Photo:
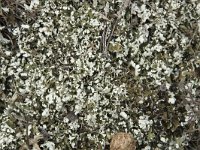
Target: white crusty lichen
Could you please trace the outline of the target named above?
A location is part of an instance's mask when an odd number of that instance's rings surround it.
[[[193,109],[199,110],[192,105],[181,105],[186,100],[190,100],[192,95],[195,102],[199,83],[198,76],[199,59],[196,54],[195,39],[198,39],[197,33],[199,24],[191,23],[199,13],[197,1],[188,2],[179,0],[175,1],[168,0],[167,2],[159,1],[152,3],[148,0],[142,1],[95,1],[91,3],[88,1],[54,0],[42,1],[32,0],[30,6],[23,6],[30,12],[37,6],[39,10],[38,14],[34,21],[29,24],[25,22],[13,31],[18,38],[19,49],[16,55],[8,49],[2,49],[1,53],[10,57],[9,61],[5,58],[0,59],[1,90],[11,87],[4,98],[6,103],[24,122],[20,123],[5,111],[0,118],[6,122],[0,129],[2,149],[14,145],[14,132],[3,132],[9,128],[17,132],[16,140],[22,143],[27,136],[25,127],[27,122],[36,126],[28,130],[28,135],[35,135],[39,126],[46,126],[46,130],[51,134],[50,140],[38,146],[54,149],[97,149],[101,147],[105,150],[112,133],[120,131],[132,132],[135,136],[141,149],[149,149],[149,144],[164,150],[166,145],[173,148],[186,144],[188,139],[177,142],[172,142],[176,132],[173,132],[171,136],[167,134],[168,130],[176,130],[173,116],[181,117],[180,123],[186,132],[190,114],[194,115]],[[17,97],[13,102],[8,100],[17,92],[22,98]],[[22,131],[12,125],[18,123]],[[178,108],[185,112],[179,114]],[[162,124],[164,119],[167,128]],[[192,93],[184,95],[186,91]],[[18,115],[22,113],[29,116]],[[195,31],[191,33],[186,30]]]

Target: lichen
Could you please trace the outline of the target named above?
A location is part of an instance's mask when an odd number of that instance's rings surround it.
[[[24,21],[17,26],[12,26],[13,35],[18,41],[12,51],[9,46],[3,43],[0,53],[0,93],[1,97],[0,106],[3,110],[0,117],[0,149],[19,149],[25,142],[25,146],[31,146],[29,140],[40,134],[44,137],[39,139],[38,146],[50,149],[108,149],[112,133],[119,132],[128,132],[133,134],[137,142],[137,149],[188,149],[191,145],[200,146],[194,142],[193,137],[198,137],[199,115],[200,64],[199,59],[199,5],[197,1],[178,0],[154,1],[145,0],[133,1],[128,0],[90,1],[53,0],[39,1],[31,0],[24,5],[26,13],[19,14]]]

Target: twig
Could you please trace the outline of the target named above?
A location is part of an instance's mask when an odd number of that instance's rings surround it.
[[[106,46],[106,36],[107,28],[107,24],[102,34],[101,41],[102,45],[102,49],[104,53]]]
[[[117,13],[115,16],[117,17],[113,22],[111,26],[111,31],[107,39],[108,31],[107,25],[103,32],[102,37],[102,46],[103,52],[106,52],[108,50],[109,46],[111,40],[117,25],[119,21],[122,17],[122,11],[126,9],[130,3],[130,0],[124,0],[121,8]]]
[[[117,24],[118,23],[118,19],[116,19],[113,24],[112,27],[111,32],[106,42],[106,46],[105,49],[107,50],[109,47],[110,42],[112,38],[114,32]]]

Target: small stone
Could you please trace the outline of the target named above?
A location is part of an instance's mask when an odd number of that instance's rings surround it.
[[[110,150],[135,150],[136,148],[136,143],[133,137],[130,133],[126,133],[120,132],[118,133],[116,133],[112,138],[110,146]]]
[[[124,112],[121,112],[120,115],[122,117],[125,119],[128,119],[128,115]]]

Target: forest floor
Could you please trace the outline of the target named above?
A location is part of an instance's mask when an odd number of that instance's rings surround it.
[[[0,138],[0,149],[12,150],[16,149],[57,150],[71,149],[86,150],[94,150],[109,149],[109,145],[112,135],[118,132],[127,132],[132,134],[137,142],[137,150],[193,150],[200,149],[200,3],[196,0],[114,0],[25,0],[1,0],[0,5]]]

